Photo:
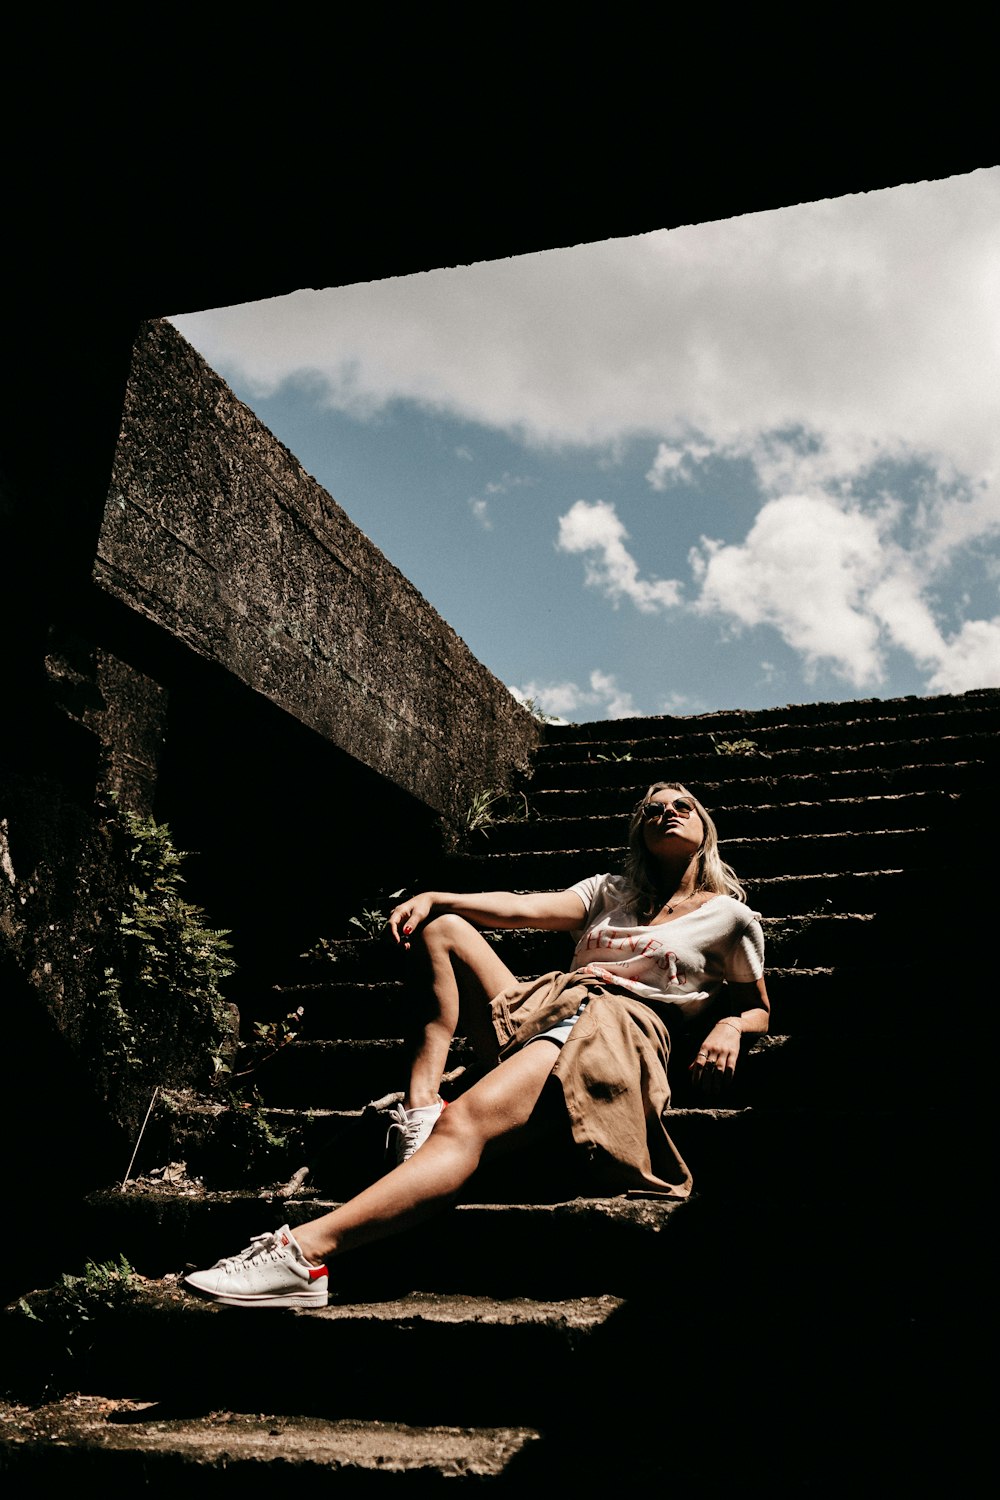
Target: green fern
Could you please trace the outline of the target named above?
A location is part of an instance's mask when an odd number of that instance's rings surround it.
[[[185,1032],[193,1045],[208,1044],[217,1069],[224,1066],[219,1051],[232,1037],[232,1018],[220,987],[235,972],[227,931],[207,926],[203,909],[181,897],[183,851],[176,850],[168,825],[128,812],[121,815],[127,837],[128,899],[118,919],[123,951],[120,963],[105,970],[105,983],[99,997],[104,1003],[106,1051],[116,1052],[129,1065],[147,1061],[152,1041],[170,1030]]]

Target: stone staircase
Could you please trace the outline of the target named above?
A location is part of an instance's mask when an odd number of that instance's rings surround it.
[[[404,960],[386,943],[357,936],[329,943],[327,971],[296,975],[262,999],[258,1019],[275,1020],[303,1006],[302,1036],[257,1069],[258,1104],[245,1112],[182,1099],[157,1113],[144,1144],[141,1186],[92,1194],[77,1213],[66,1244],[97,1263],[124,1255],[140,1276],[127,1292],[95,1299],[69,1353],[48,1290],[5,1314],[9,1400],[0,1412],[0,1466],[15,1477],[83,1477],[165,1494],[179,1483],[199,1494],[264,1493],[288,1478],[315,1478],[350,1493],[452,1494],[457,1487],[679,1483],[702,1495],[766,1486],[774,1493],[822,1493],[864,1476],[899,1484],[954,1460],[937,1377],[954,1313],[955,1238],[962,1211],[955,1143],[981,1129],[976,1105],[941,1066],[973,1003],[977,972],[964,948],[944,950],[935,917],[946,903],[972,907],[996,829],[1000,689],[942,698],[801,705],[785,709],[547,727],[520,820],[497,823],[423,882],[458,889],[551,889],[619,864],[629,807],[653,779],[684,780],[703,798],[765,928],[773,1033],[748,1047],[730,1094],[714,1108],[691,1096],[678,1057],[671,1131],[696,1178],[692,1202],[592,1197],[543,1163],[512,1158],[482,1173],[458,1207],[434,1223],[338,1261],[326,1311],[250,1313],[209,1305],[181,1292],[177,1276],[286,1221],[294,1226],[348,1196],[379,1173],[388,1091],[402,1085],[412,995]],[[562,965],[569,949],[565,934],[504,933],[498,951],[520,976]],[[177,1185],[150,1186],[150,1168],[183,1159],[188,1170]],[[456,1039],[454,1090],[469,1057]]]

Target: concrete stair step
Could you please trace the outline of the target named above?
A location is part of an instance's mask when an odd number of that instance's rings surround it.
[[[378,984],[344,982],[337,984],[280,987],[278,1002],[267,1001],[277,1012],[301,1006],[305,1012],[301,1023],[303,1036],[313,1040],[399,1037],[412,1019],[420,986],[389,982]],[[878,997],[906,984],[912,988],[926,975],[926,966],[870,964],[860,967],[843,964],[835,967],[819,965],[808,967],[768,965],[767,979],[777,1031],[795,1030],[823,1005],[857,998],[857,1002],[875,1010]]]
[[[323,959],[301,965],[302,985],[331,980],[338,984],[357,979],[374,984],[392,983],[403,984],[420,983],[420,975],[411,955],[404,954],[388,937],[380,936],[373,939],[347,937],[328,940]],[[536,974],[564,965],[572,955],[573,943],[567,934],[536,931],[528,929],[511,929],[484,933],[510,968],[519,973]],[[274,995],[279,1007],[294,997],[299,984],[291,983],[274,988]]]
[[[581,1354],[587,1338],[615,1315],[623,1300],[612,1295],[550,1299],[422,1292],[375,1301],[343,1301],[334,1292],[327,1307],[313,1310],[225,1308],[183,1290],[175,1280],[141,1280],[112,1307],[94,1301],[84,1334],[66,1357],[64,1328],[59,1328],[59,1288],[25,1297],[34,1319],[17,1307],[3,1315],[5,1341],[18,1392],[62,1386],[153,1401],[180,1398],[205,1410],[384,1420],[397,1423],[507,1426],[534,1425],[546,1416],[552,1390],[573,1391],[584,1372]],[[432,1380],[399,1378],[402,1369],[434,1371]],[[510,1378],[517,1369],[533,1371],[531,1381]]]
[[[826,913],[872,912],[883,919],[901,911],[915,887],[924,892],[933,881],[930,875],[911,867],[907,869],[888,869],[853,872],[840,871],[743,879],[749,905],[766,917],[795,916],[805,917]]]
[[[806,873],[816,870],[892,868],[923,857],[929,833],[957,814],[955,808],[941,809],[933,820],[919,825],[914,817],[885,825],[873,823],[881,809],[869,808],[867,815],[875,826],[855,825],[843,818],[837,826],[784,833],[779,825],[786,820],[776,816],[772,828],[761,818],[756,829],[728,832],[719,844],[721,855],[744,877]],[[510,875],[522,861],[544,856],[560,858],[564,850],[584,849],[603,852],[603,868],[621,862],[627,827],[623,819],[565,819],[566,828],[540,822],[515,829],[501,828],[483,838],[464,860],[484,858],[510,860]],[[463,874],[463,864],[455,863],[456,878]],[[897,809],[889,808],[890,819]]]
[[[521,1296],[550,1300],[608,1292],[626,1296],[660,1265],[679,1215],[688,1213],[692,1204],[665,1199],[564,1197],[547,1202],[463,1202],[419,1226],[337,1259],[336,1297],[349,1301],[376,1301],[420,1291],[506,1297]],[[141,1274],[160,1279],[210,1264],[248,1244],[253,1236],[288,1222],[294,1228],[346,1201],[343,1195],[307,1193],[290,1196],[262,1188],[249,1191],[146,1189],[141,1186],[123,1193],[116,1187],[88,1195],[62,1249],[63,1266],[89,1258],[101,1263],[123,1255]],[[727,1132],[735,1143],[752,1123],[749,1112],[715,1110],[690,1126],[698,1138]]]
[[[809,877],[747,884],[752,892],[751,905],[765,902],[781,914],[763,913],[768,963],[811,968],[825,963],[854,962],[859,952],[869,953],[874,937],[871,914],[883,903],[911,889],[911,880],[898,871],[885,876]],[[371,986],[414,984],[414,972],[409,960],[387,941],[346,938],[329,942],[332,962],[310,965],[308,982],[278,986],[262,1007],[263,1015],[283,1015],[301,1003],[308,1005],[320,972],[338,986],[358,982]],[[495,934],[497,953],[515,975],[531,976],[566,967],[572,957],[573,943],[566,934],[514,929]],[[843,906],[835,913],[829,909],[834,895],[843,896]],[[783,893],[789,903],[783,910],[779,903]]]
[[[728,776],[720,764],[714,777],[697,781],[697,792],[728,833],[732,816],[749,814],[757,806],[787,806],[810,805],[932,793],[943,795],[975,795],[980,788],[994,785],[995,767],[985,755],[974,760],[950,761],[933,760],[887,768],[871,766],[789,775]],[[616,784],[584,787],[569,784],[543,790],[532,786],[529,804],[534,817],[542,821],[563,817],[612,816],[627,819],[641,789],[631,775],[631,764],[619,765]],[[518,825],[498,824],[497,829]]]
[[[713,813],[727,840],[793,838],[909,830],[939,825],[962,806],[958,793],[927,791],[916,793],[760,804],[714,806]],[[632,800],[609,813],[588,812],[496,824],[476,840],[484,852],[502,853],[524,850],[622,844],[627,836]]]
[[[670,1113],[670,1130],[695,1177],[695,1196],[686,1203],[635,1197],[553,1199],[549,1202],[465,1202],[419,1227],[341,1258],[336,1265],[337,1297],[347,1302],[376,1301],[427,1291],[485,1296],[554,1299],[607,1293],[641,1297],[668,1272],[674,1279],[722,1254],[713,1227],[720,1216],[741,1203],[759,1227],[776,1214],[800,1215],[810,1203],[831,1231],[828,1208],[834,1183],[858,1205],[869,1196],[877,1205],[911,1169],[923,1193],[950,1181],[947,1143],[955,1130],[952,1106],[928,1107],[924,1075],[914,1073],[915,1100],[894,1108],[878,1095],[879,1066],[859,1066],[829,1046],[839,1059],[842,1073],[863,1072],[868,1080],[867,1097],[820,1099],[805,1085],[798,1101],[778,1107],[677,1109]],[[60,1247],[61,1266],[124,1257],[144,1275],[162,1279],[236,1251],[265,1229],[304,1223],[344,1201],[344,1195],[269,1191],[230,1192],[139,1186],[89,1195]]]
[[[157,1110],[147,1127],[127,1192],[152,1191],[157,1194],[179,1176],[177,1164],[184,1164],[183,1179],[195,1193],[245,1190],[268,1183],[275,1192],[294,1182],[294,1191],[344,1200],[363,1190],[388,1170],[385,1148],[390,1107],[403,1096],[400,1090],[357,1108],[317,1108],[304,1105],[255,1105],[255,1120],[268,1131],[269,1143],[246,1143],[245,1114],[237,1107],[222,1110],[215,1101],[194,1094],[169,1096],[169,1108]],[[586,1195],[587,1180],[555,1146],[549,1152],[513,1152],[481,1167],[462,1195],[464,1204],[550,1203],[562,1200],[577,1187]],[[697,1042],[685,1039],[677,1043],[671,1078],[677,1106],[670,1117],[679,1149],[693,1137],[700,1142],[701,1156],[732,1151],[733,1122],[747,1093],[753,1093],[754,1054],[748,1045],[741,1063],[740,1093],[709,1100],[688,1087],[687,1066]],[[456,1097],[469,1080],[460,1078],[442,1090],[448,1098]],[[296,1176],[305,1165],[310,1172],[303,1178]],[[752,1044],[755,1051],[764,1045],[759,1038]]]
[[[389,1090],[402,1088],[406,1080],[411,1049],[402,1037],[322,1040],[298,1040],[286,1047],[254,1075],[254,1084],[263,1103],[318,1108],[362,1108],[371,1100],[382,1097]],[[472,1052],[462,1038],[455,1037],[449,1056],[449,1070],[473,1063]]]
[[[538,1428],[417,1426],[385,1421],[336,1420],[282,1413],[193,1412],[174,1401],[144,1401],[121,1397],[76,1394],[29,1409],[0,1404],[0,1466],[10,1481],[46,1489],[98,1486],[138,1489],[143,1493],[237,1494],[242,1498],[271,1495],[289,1482],[328,1483],[360,1493],[358,1486],[385,1488],[389,1475],[399,1475],[409,1494],[463,1493],[471,1486],[479,1493],[484,1483],[500,1481],[540,1438]]]
[[[834,834],[792,839],[720,841],[720,852],[737,871],[741,882],[747,890],[764,882],[787,881],[792,896],[794,880],[817,876],[836,879],[870,876],[932,861],[933,843],[925,830],[912,830],[906,833]],[[618,844],[562,850],[535,850],[512,853],[474,853],[452,856],[452,889],[460,891],[525,889],[538,890],[564,889],[588,875],[621,869],[623,861],[622,846]]]
[[[367,985],[340,984],[281,988],[285,1004],[299,1003],[304,1007],[303,1034],[312,1040],[399,1036],[412,1014],[416,989],[399,984]],[[828,996],[858,994],[864,999],[888,992],[887,987],[911,982],[902,975],[911,973],[914,981],[927,970],[921,966],[822,966],[805,967],[770,965],[766,974],[773,1010],[789,1017],[806,1018],[815,1005],[828,1002]],[[797,1028],[783,1023],[775,1028],[780,1031]]]
[[[549,1299],[609,1292],[625,1296],[659,1265],[678,1216],[688,1212],[692,1204],[656,1198],[566,1196],[546,1202],[463,1202],[420,1225],[337,1260],[336,1295],[348,1301],[375,1301],[419,1291]],[[253,1236],[288,1222],[294,1228],[344,1202],[347,1195],[306,1191],[287,1195],[273,1187],[236,1191],[191,1187],[154,1187],[139,1183],[123,1192],[116,1186],[87,1195],[60,1251],[63,1267],[88,1258],[100,1263],[123,1256],[142,1274],[158,1280],[210,1264],[248,1244]],[[703,1142],[712,1134],[749,1139],[753,1112],[716,1110],[684,1117],[688,1141]]]
[[[965,1132],[981,1130],[983,1110],[927,1101],[926,1075],[913,1068],[911,1100],[894,1104],[880,1095],[885,1059],[866,1047],[861,1056],[827,1044],[847,1083],[838,1097],[818,1100],[806,1074],[798,1100],[778,1107],[676,1109],[670,1115],[670,1131],[695,1176],[695,1194],[688,1202],[626,1196],[555,1198],[550,1202],[465,1202],[415,1228],[337,1260],[336,1297],[347,1302],[377,1301],[417,1292],[553,1299],[604,1294],[645,1299],[649,1286],[725,1257],[713,1226],[730,1211],[746,1212],[761,1230],[770,1219],[816,1213],[822,1237],[833,1233],[832,1198],[853,1205],[841,1227],[850,1238],[854,1209],[882,1214],[897,1193],[906,1212],[920,1216],[920,1201],[952,1188],[955,1178],[954,1144]],[[343,1196],[258,1190],[235,1192],[139,1186],[90,1194],[59,1245],[60,1268],[125,1258],[142,1274],[159,1279],[205,1265],[248,1244],[252,1236],[285,1223],[300,1225],[344,1201]],[[773,1271],[777,1287],[795,1269],[781,1253]],[[864,1074],[867,1090],[852,1087],[850,1074]],[[54,1279],[51,1269],[40,1267],[41,1285]],[[8,1357],[7,1373],[18,1366]]]
[[[643,746],[652,754],[694,753],[730,756],[742,753],[725,749],[752,740],[760,751],[824,747],[933,738],[940,733],[961,735],[995,731],[1000,724],[1000,699],[973,705],[945,708],[925,699],[909,713],[875,711],[809,721],[793,714],[780,718],[749,717],[720,723],[713,714],[684,720],[670,718],[606,721],[579,727],[587,732],[547,734],[535,754],[539,765],[555,760],[590,759],[607,752],[621,753],[621,747]]]
[[[889,699],[864,699],[796,704],[757,710],[723,710],[688,716],[652,716],[615,722],[627,734],[670,734],[672,726],[680,731],[711,732],[731,738],[747,737],[751,730],[791,724],[812,726],[812,733],[819,738],[823,726],[868,718],[912,722],[931,714],[987,711],[1000,707],[1000,689],[981,689],[961,694]],[[545,726],[545,740],[550,744],[583,739],[606,739],[609,735],[609,721],[594,721],[587,723]]]
[[[303,1109],[318,1107],[360,1108],[386,1093],[386,1085],[401,1090],[406,1082],[408,1050],[403,1043],[358,1040],[346,1044],[335,1041],[296,1042],[283,1053],[284,1068],[256,1081],[263,1105]],[[783,1105],[811,1100],[820,1103],[849,1096],[861,1102],[874,1096],[894,1099],[911,1087],[910,1078],[873,1080],[852,1070],[845,1082],[841,1050],[832,1046],[820,1027],[811,1034],[790,1037],[772,1034],[757,1040],[745,1051],[726,1099],[734,1105]],[[463,1040],[456,1038],[449,1057],[449,1069],[472,1063],[472,1054]],[[899,1027],[882,1027],[877,1021],[866,1025],[866,1035],[884,1053],[883,1038],[887,1028],[891,1036]],[[911,1020],[927,1021],[919,1006],[912,1007]],[[397,1060],[394,1071],[385,1067],[390,1050]]]
[[[920,984],[916,966],[908,969],[775,970],[771,978],[773,1014],[771,1035],[746,1041],[733,1084],[712,1099],[691,1086],[687,1069],[701,1038],[698,1029],[675,1034],[671,1073],[674,1109],[671,1127],[683,1155],[690,1132],[702,1130],[702,1157],[732,1153],[732,1141],[720,1134],[716,1105],[731,1111],[856,1103],[897,1103],[911,1097],[915,1078],[925,1075],[927,1032],[940,1036],[939,1006]],[[303,1165],[309,1164],[308,1190],[347,1199],[386,1171],[385,1145],[390,1106],[401,1099],[409,1050],[401,1039],[298,1041],[283,1052],[284,1071],[253,1080],[258,1102],[251,1107],[224,1109],[197,1096],[156,1111],[146,1133],[137,1173],[180,1160],[212,1189],[240,1188],[265,1180],[275,1186],[288,1182]],[[465,1202],[551,1201],[564,1196],[572,1179],[570,1163],[515,1154],[481,1170],[466,1191]],[[844,1032],[845,1018],[865,1014],[865,1055],[895,1057],[898,1067],[886,1076],[843,1067],[843,1048],[832,1041]],[[477,1075],[461,1038],[457,1038],[451,1059],[457,1075],[445,1088],[445,1097],[455,1098]],[[907,1027],[901,1034],[896,1010],[878,1002],[901,989],[911,996]],[[390,1053],[397,1059],[395,1074],[384,1071]],[[360,1079],[368,1079],[369,1088],[352,1097]]]
[[[410,982],[385,979],[377,982],[344,980],[325,983],[319,982],[277,986],[253,1008],[252,1016],[276,1019],[291,1013],[299,1007],[303,1008],[302,1031],[312,1039],[338,1038],[343,1040],[370,1037],[396,1037],[404,1033],[412,1021],[423,992],[417,977]]]
[[[587,758],[582,752],[576,759],[537,759],[532,778],[532,792],[571,787],[643,786],[664,778],[689,783],[695,790],[704,782],[717,782],[723,773],[744,779],[806,775],[831,775],[837,771],[868,769],[878,771],[902,768],[944,758],[965,761],[996,758],[996,730],[963,735],[945,734],[922,740],[903,739],[828,746],[774,749],[768,752],[723,756],[705,750],[691,751],[668,745],[656,746],[638,741],[620,746],[614,759]]]

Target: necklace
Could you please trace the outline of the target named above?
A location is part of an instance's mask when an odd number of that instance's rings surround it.
[[[674,902],[674,904],[664,903],[663,909],[669,914],[673,914],[677,907],[693,899],[697,892],[692,892],[687,895]]]

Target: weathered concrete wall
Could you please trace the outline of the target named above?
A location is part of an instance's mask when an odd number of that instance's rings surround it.
[[[54,705],[71,721],[91,733],[92,789],[99,802],[114,800],[120,809],[147,816],[153,809],[159,762],[166,722],[167,695],[162,685],[83,636],[65,634],[54,637],[45,665]],[[81,734],[81,754],[86,740]]]
[[[118,808],[83,809],[49,776],[23,777],[0,773],[0,984],[6,1044],[0,1056],[0,1121],[9,1150],[11,1128],[23,1134],[28,1120],[33,1138],[43,1127],[34,1114],[44,1112],[47,1137],[60,1119],[58,1091],[50,1083],[79,1071],[78,1091],[88,1118],[73,1124],[105,1136],[100,1149],[134,1138],[155,1085],[203,1086],[210,1073],[210,1053],[230,1044],[237,1018],[221,1002],[217,1011],[193,997],[193,982],[167,996],[163,985],[148,1004],[135,984],[110,987],[115,976],[126,981],[149,946],[123,939],[122,914],[133,911],[132,884],[136,881],[135,842]],[[171,945],[169,933],[157,932],[162,947]],[[34,1092],[36,1109],[29,1110],[25,1102]],[[96,1140],[85,1147],[97,1154]]]
[[[345,752],[451,820],[480,790],[507,785],[538,739],[538,724],[476,659],[450,627],[168,323],[145,323],[138,336],[94,577],[98,585],[328,739]]]

